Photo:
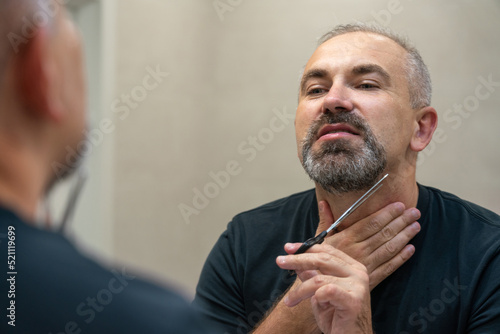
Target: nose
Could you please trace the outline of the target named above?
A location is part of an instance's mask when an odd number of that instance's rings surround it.
[[[324,97],[323,104],[323,113],[329,113],[327,112],[333,113],[343,111],[352,111],[354,107],[349,94],[348,88],[343,86],[339,84],[333,84],[330,89],[326,96]]]

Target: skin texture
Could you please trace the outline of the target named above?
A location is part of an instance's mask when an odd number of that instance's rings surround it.
[[[366,267],[344,253],[335,248],[328,245],[314,245],[308,253],[290,257],[277,257],[277,264],[284,269],[296,269],[303,282],[289,293],[284,300],[285,305],[292,307],[296,305],[306,298],[310,298],[314,314],[319,328],[328,330],[328,333],[371,333],[371,319],[369,278]],[[286,248],[293,253],[301,244],[287,244]]]
[[[23,44],[17,53],[11,52],[0,88],[0,150],[3,156],[0,166],[0,203],[12,208],[28,221],[33,221],[38,202],[43,198],[50,184],[54,182],[56,177],[52,165],[54,163],[66,164],[67,147],[77,149],[79,143],[83,140],[86,121],[85,113],[86,107],[85,97],[86,93],[81,43],[79,34],[69,19],[63,6],[57,5],[58,9],[51,23],[39,26],[36,33]]]
[[[302,160],[302,143],[312,123],[324,113],[346,112],[354,113],[366,121],[377,140],[385,149],[387,156],[387,166],[384,172],[390,175],[382,188],[350,216],[339,228],[339,232],[326,238],[324,244],[314,246],[305,254],[277,257],[277,265],[284,269],[295,270],[298,274],[298,279],[253,333],[372,333],[370,301],[370,291],[411,257],[416,249],[407,243],[420,231],[420,225],[416,221],[421,213],[415,208],[418,198],[418,189],[415,176],[417,154],[427,146],[437,125],[437,113],[431,106],[413,110],[410,105],[408,82],[404,68],[406,51],[391,39],[373,33],[355,32],[334,37],[318,47],[306,65],[301,85],[295,123],[298,155]],[[320,217],[317,234],[323,231],[362,195],[363,191],[340,194],[333,194],[316,185]],[[317,139],[310,149],[317,151],[324,140],[344,140],[354,149],[363,145],[363,133],[355,134],[342,132]],[[286,244],[285,251],[292,255],[301,244]]]

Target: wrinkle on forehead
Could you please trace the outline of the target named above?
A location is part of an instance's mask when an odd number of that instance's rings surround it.
[[[337,71],[342,68],[347,68],[350,70],[358,65],[363,64],[372,63],[379,66],[387,72],[397,85],[404,85],[408,90],[408,84],[406,71],[407,51],[401,46],[390,38],[370,32],[353,32],[336,36],[324,42],[317,48],[305,66],[300,82],[303,83],[307,78],[305,77],[311,69],[318,71]]]

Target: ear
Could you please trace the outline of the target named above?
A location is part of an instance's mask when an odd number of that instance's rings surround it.
[[[47,28],[41,27],[20,51],[15,63],[15,73],[18,80],[18,91],[23,102],[27,108],[27,111],[39,117],[47,118],[57,122],[61,119],[63,110],[61,102],[57,93],[59,85],[57,81],[56,63],[52,55],[49,35]]]
[[[410,144],[410,148],[414,151],[419,152],[423,150],[430,142],[432,138],[433,134],[437,127],[438,119],[437,113],[435,109],[431,107],[425,107],[417,111],[416,120],[416,124],[415,128]]]

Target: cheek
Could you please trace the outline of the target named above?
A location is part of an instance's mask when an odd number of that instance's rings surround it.
[[[386,95],[376,99],[372,98],[368,99],[367,98],[363,99],[359,108],[365,119],[378,139],[389,138],[389,141],[396,139],[403,133],[406,132],[405,125],[408,124],[411,111],[405,108],[392,97],[388,95]]]
[[[295,121],[295,132],[296,136],[297,152],[300,160],[302,158],[301,150],[302,142],[306,136],[310,126],[311,122],[309,115],[299,104],[296,114]]]
[[[384,148],[389,156],[398,156],[403,155],[410,143],[411,135],[411,131],[408,121],[397,117],[394,115],[390,118],[384,118],[371,126],[373,134],[377,140]]]
[[[295,121],[296,135],[302,134],[304,137],[312,123],[319,115],[318,108],[315,104],[311,103],[300,102],[297,108],[296,113]]]

